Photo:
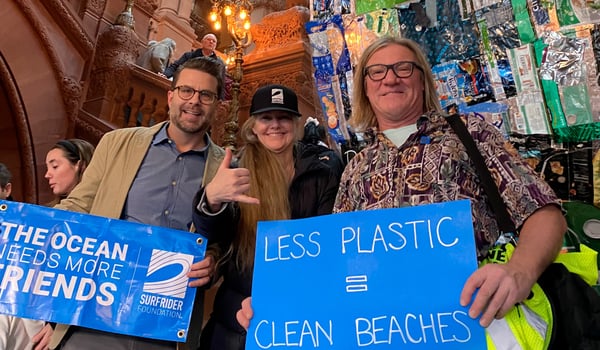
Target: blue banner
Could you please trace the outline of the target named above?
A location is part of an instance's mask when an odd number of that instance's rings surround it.
[[[468,315],[468,308],[460,306],[459,297],[464,284],[470,274],[477,269],[476,253],[470,204],[468,200],[422,206],[343,213],[298,220],[259,222],[258,226],[252,297],[252,302],[255,313],[248,332],[246,350],[280,347],[310,349],[446,349],[475,350],[487,349],[484,329]]]
[[[207,242],[202,235],[165,228],[145,225],[17,202],[0,201],[0,313],[86,327],[116,333],[173,341],[185,341],[196,290],[188,286],[189,279],[186,275],[192,264],[203,259]]]

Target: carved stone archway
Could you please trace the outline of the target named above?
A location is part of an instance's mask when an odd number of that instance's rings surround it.
[[[10,170],[13,176],[13,196],[15,200],[32,203],[38,203],[37,174],[33,149],[33,144],[26,111],[17,86],[4,56],[0,52],[0,141],[0,147],[2,151],[0,162],[4,162]]]

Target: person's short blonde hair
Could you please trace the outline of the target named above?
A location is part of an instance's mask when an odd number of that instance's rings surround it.
[[[379,126],[370,102],[366,94],[365,78],[366,76],[365,71],[366,65],[372,55],[381,49],[393,45],[397,45],[405,47],[414,53],[417,64],[423,68],[423,80],[424,87],[423,112],[434,111],[442,112],[442,109],[437,94],[435,81],[426,57],[417,43],[409,39],[386,36],[378,39],[368,46],[363,52],[355,69],[354,76],[352,110],[352,115],[349,121],[350,125],[357,131],[363,131],[369,128]]]

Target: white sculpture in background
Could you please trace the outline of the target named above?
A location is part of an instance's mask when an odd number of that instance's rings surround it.
[[[170,38],[166,38],[158,42],[156,41],[149,41],[147,49],[138,59],[137,64],[142,67],[155,73],[163,73],[176,49],[176,44],[174,40]]]

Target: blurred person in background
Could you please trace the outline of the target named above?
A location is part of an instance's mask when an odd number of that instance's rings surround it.
[[[162,74],[167,78],[172,78],[178,67],[188,60],[192,58],[205,56],[206,57],[210,57],[217,60],[220,60],[215,51],[217,46],[217,39],[215,35],[211,33],[208,33],[202,38],[201,42],[202,46],[195,50],[184,53],[181,57],[172,63],[168,65]]]
[[[329,144],[327,132],[324,126],[319,123],[318,119],[312,117],[308,117],[304,125],[304,133],[301,142],[308,145],[314,145],[319,151],[319,159],[324,161],[337,173],[341,174],[345,168],[345,164],[336,150],[332,149]]]
[[[5,164],[0,163],[0,200],[12,200],[11,194],[12,188],[12,182],[11,184],[12,177],[11,173]]]

